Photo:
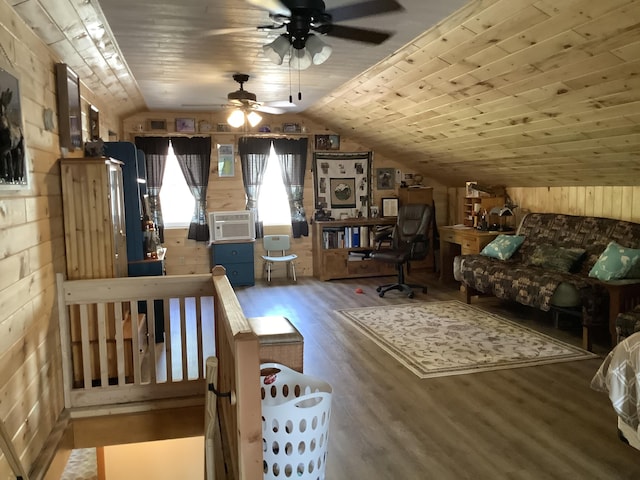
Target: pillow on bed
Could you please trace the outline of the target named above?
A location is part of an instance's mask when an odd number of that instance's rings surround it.
[[[485,246],[480,255],[482,255],[503,260],[509,259],[518,249],[524,241],[524,236],[514,235],[504,235],[500,234],[492,242]]]
[[[549,245],[537,245],[528,259],[528,264],[558,271],[565,272],[569,272],[573,270],[586,252],[586,249],[574,248],[567,248]]]
[[[640,249],[633,249],[624,247],[613,241],[608,244],[589,273],[589,276],[605,281],[627,278],[640,278],[640,270]]]

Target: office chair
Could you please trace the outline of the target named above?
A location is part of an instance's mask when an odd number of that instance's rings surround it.
[[[298,258],[296,254],[287,254],[287,252],[290,248],[290,237],[287,235],[265,235],[263,238],[263,245],[268,254],[262,256],[264,261],[263,268],[263,276],[265,272],[269,283],[271,282],[271,273],[273,265],[279,263],[285,263],[287,267],[287,278],[289,278],[289,270],[294,282],[297,281],[296,276],[294,260]]]
[[[411,261],[424,259],[429,251],[430,247],[429,233],[433,219],[433,210],[431,206],[423,204],[408,204],[400,207],[396,224],[391,231],[383,232],[375,238],[378,248],[370,255],[374,260],[395,264],[398,273],[397,282],[379,286],[376,290],[381,298],[389,290],[398,290],[411,298],[415,297],[413,288],[422,288],[423,293],[427,293],[427,287],[423,285],[405,283],[405,264],[409,273]],[[391,236],[391,248],[379,248],[380,243]]]

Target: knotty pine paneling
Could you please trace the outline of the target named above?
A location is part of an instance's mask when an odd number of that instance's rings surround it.
[[[515,212],[518,219],[522,217],[526,212],[559,213],[574,215],[583,215],[619,219],[635,222],[640,222],[640,186],[566,186],[562,187],[508,187],[507,191],[512,200],[518,207]],[[448,189],[450,224],[462,223],[463,211],[464,189],[452,189]]]
[[[31,185],[29,189],[16,192],[0,191],[0,316],[0,415],[27,470],[39,469],[42,465],[34,465],[63,408],[61,362],[54,272],[65,272],[64,233],[58,160],[61,156],[58,141],[57,129],[46,131],[43,124],[43,109],[49,108],[56,112],[56,100],[54,64],[60,60],[22,21],[4,0],[0,0],[0,66],[15,73],[19,77],[24,136],[28,154]],[[99,108],[104,129],[103,139],[107,139],[107,128],[118,131],[120,120],[108,95],[96,96],[82,84],[81,89],[83,120],[83,131],[87,130],[85,114],[90,102]],[[0,454],[0,478],[14,478],[5,456]],[[69,156],[81,156],[82,152],[74,152]]]
[[[584,187],[548,187],[526,188],[507,188],[508,192],[514,202],[522,208],[534,212],[542,212],[565,213],[575,215],[590,215],[636,222],[640,222],[640,186],[586,186]]]
[[[350,136],[383,156],[399,159],[404,166],[451,187],[462,187],[470,178],[482,184],[521,187],[633,186],[640,184],[640,116],[640,89],[638,53],[640,30],[636,27],[640,6],[632,0],[547,2],[532,0],[487,0],[469,3],[390,56],[332,92],[304,112],[307,118],[325,123],[333,131],[348,131]],[[606,200],[602,211],[622,214],[624,202],[611,205]],[[573,210],[583,203],[577,199],[566,202]]]

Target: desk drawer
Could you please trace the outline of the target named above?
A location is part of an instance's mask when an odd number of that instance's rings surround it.
[[[477,238],[463,238],[461,242],[461,254],[468,254],[479,253],[479,243]]]
[[[444,232],[441,232],[441,238],[442,240],[447,242],[456,243],[456,238],[457,236],[455,232],[446,231],[442,231]]]

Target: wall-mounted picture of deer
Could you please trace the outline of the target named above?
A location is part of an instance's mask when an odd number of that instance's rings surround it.
[[[24,139],[22,128],[22,123],[18,80],[13,75],[0,68],[0,187],[27,186],[27,172]]]

